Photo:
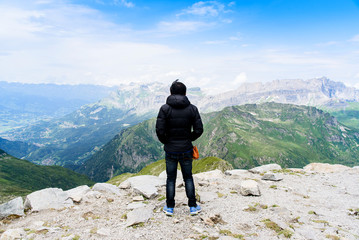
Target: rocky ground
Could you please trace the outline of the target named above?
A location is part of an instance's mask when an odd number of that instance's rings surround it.
[[[28,211],[24,217],[16,218],[10,216],[2,220],[0,224],[0,239],[14,239],[18,237],[24,239],[178,239],[337,239],[359,239],[359,169],[325,165],[311,166],[304,169],[285,169],[273,170],[275,180],[283,179],[279,181],[262,180],[265,169],[261,169],[256,174],[245,170],[232,170],[225,173],[214,171],[195,175],[196,189],[203,210],[198,216],[190,216],[183,185],[179,183],[177,188],[175,213],[173,217],[168,217],[162,212],[162,208],[165,203],[165,185],[157,184],[157,194],[149,196],[148,192],[142,194],[128,181],[121,185],[122,189],[118,188],[114,191],[88,190],[86,194],[73,198],[77,203],[68,207],[63,207],[59,209],[49,209],[34,211]],[[244,196],[243,183],[249,180],[253,180],[257,188],[259,196],[250,195]],[[144,194],[152,198],[143,198]]]

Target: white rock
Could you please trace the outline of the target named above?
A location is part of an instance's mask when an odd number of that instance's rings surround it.
[[[87,193],[92,190],[86,185],[82,185],[84,186],[79,186],[75,188],[65,191],[73,201],[79,203],[85,195]]]
[[[22,239],[26,236],[26,232],[22,229],[20,228],[16,228],[18,229],[9,229],[7,230],[1,235],[0,240],[9,240]]]
[[[252,195],[255,196],[259,196],[261,195],[259,187],[257,182],[253,180],[244,180],[246,181],[242,181],[240,187],[240,193],[244,196]]]
[[[267,173],[263,175],[261,179],[264,180],[275,181],[279,181],[283,180],[283,176],[279,174],[273,173]]]
[[[144,201],[144,199],[142,195],[137,196],[133,197],[133,201]]]
[[[139,185],[145,184],[149,184],[158,187],[167,185],[166,184],[166,179],[151,175],[140,175],[142,176],[137,176],[129,178],[126,181],[130,183],[132,188],[133,187]]]
[[[320,163],[311,163],[307,165],[302,169],[307,172],[313,171],[314,172],[326,173],[341,172],[346,171],[351,169],[351,168],[340,164],[336,164]]]
[[[127,205],[126,209],[131,210],[139,208],[142,208],[146,206],[147,205],[141,202],[133,202],[135,203],[131,203]]]
[[[106,228],[101,228],[97,230],[97,234],[104,236],[110,236],[111,234],[111,230]]]
[[[240,169],[234,169],[232,170],[227,170],[225,171],[225,175],[234,176],[242,176],[248,174],[248,170]]]
[[[120,191],[118,187],[112,184],[104,183],[97,183],[93,186],[92,190],[95,191],[109,193],[111,193],[119,196],[120,195],[121,195]]]
[[[147,175],[140,175],[142,176],[138,176],[132,177],[126,180],[128,182],[131,184],[131,187],[134,191],[135,192],[140,194],[150,199],[153,198],[158,195],[158,191],[157,187],[166,185],[166,180],[158,177],[157,176]]]
[[[157,196],[158,194],[158,188],[153,185],[149,184],[146,184],[142,185],[137,185],[133,187],[134,192],[140,194],[149,199],[151,199]]]
[[[65,193],[62,189],[56,188],[48,188],[46,189],[40,190],[32,193],[27,196],[25,202],[25,209],[32,209],[32,211],[38,211],[46,209],[60,209],[73,206],[73,202],[66,192]]]
[[[266,164],[268,165],[264,165],[253,168],[247,171],[258,174],[268,172],[274,170],[280,170],[282,169],[280,165],[276,164]]]
[[[200,202],[202,203],[209,202],[213,201],[213,200],[218,198],[218,194],[214,192],[202,192],[198,191],[198,195],[200,196]]]
[[[129,181],[126,181],[122,182],[119,186],[120,189],[128,189],[132,186],[131,185]]]
[[[6,203],[0,205],[0,219],[4,218],[11,215],[23,216],[24,214],[24,206],[23,201],[21,197],[18,197]]]
[[[147,222],[153,215],[153,213],[152,209],[148,208],[139,208],[132,211],[127,214],[127,220],[126,227],[141,223]]]
[[[214,170],[206,172],[195,174],[193,176],[198,179],[201,180],[210,180],[223,179],[224,177],[224,175],[221,170],[215,169],[217,170]]]
[[[88,200],[93,199],[97,199],[101,198],[102,195],[103,194],[97,191],[91,191],[87,193],[86,193],[84,197],[85,198]]]

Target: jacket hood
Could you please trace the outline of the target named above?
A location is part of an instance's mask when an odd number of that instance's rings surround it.
[[[180,109],[185,108],[191,104],[187,97],[188,96],[182,95],[171,95],[167,98],[166,103],[167,104],[174,108]]]

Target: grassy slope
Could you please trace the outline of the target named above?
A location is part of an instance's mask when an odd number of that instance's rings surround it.
[[[357,158],[358,150],[355,146],[359,143],[358,133],[348,128],[343,131],[340,129],[341,125],[330,115],[312,107],[299,106],[284,104],[266,103],[261,105],[251,104],[226,108],[222,111],[205,116],[207,122],[204,134],[197,142],[200,150],[206,154],[220,157],[228,161],[236,168],[248,168],[272,162],[278,163],[285,167],[302,167],[310,162],[321,162],[340,163],[349,165],[353,165]]]
[[[216,157],[208,157],[198,160],[194,160],[192,166],[193,166],[192,170],[193,174],[209,171],[217,169],[224,171],[231,169],[233,169],[232,165],[226,161]],[[157,176],[161,173],[166,170],[165,160],[164,159],[157,161],[148,165],[141,170],[137,173],[124,173],[120,175],[114,177],[107,182],[109,183],[118,185],[130,177],[142,175],[153,175]],[[179,170],[181,168],[178,166]]]
[[[16,196],[23,196],[40,189],[51,187],[58,187],[64,190],[70,189],[80,185],[91,185],[94,183],[85,176],[59,166],[42,166],[36,165],[28,161],[15,158],[1,151],[0,154],[0,202],[5,201]]]
[[[337,118],[338,120],[339,121],[348,126],[351,127],[359,129],[359,103],[357,102],[351,102],[353,103],[348,103],[347,105],[340,108],[325,108],[324,110],[328,112]]]

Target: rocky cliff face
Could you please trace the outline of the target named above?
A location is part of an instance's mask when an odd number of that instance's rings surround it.
[[[346,87],[343,83],[335,82],[323,77],[305,81],[300,79],[282,80],[277,80],[266,83],[246,83],[240,86],[238,89],[220,94],[215,96],[208,96],[201,100],[198,104],[201,110],[208,112],[221,109],[227,106],[238,105],[249,103],[257,103],[273,101],[280,103],[287,103],[299,105],[316,106],[329,105],[334,102],[359,102],[359,90],[354,88]]]

